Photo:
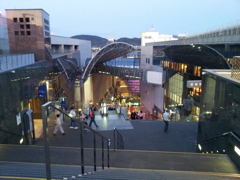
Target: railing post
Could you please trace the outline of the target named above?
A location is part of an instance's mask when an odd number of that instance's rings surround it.
[[[114,141],[114,153],[115,151],[115,143],[116,145],[115,137],[116,139],[115,135],[115,131],[116,131],[114,126],[114,139],[113,137]]]
[[[49,139],[47,133],[48,129],[47,131],[48,126],[47,122],[48,110],[48,107],[53,103],[49,102],[42,105],[42,113],[43,129],[43,134],[44,144],[45,158],[46,172],[47,180],[51,180],[51,171],[50,160],[49,143]]]
[[[83,130],[82,123],[80,123],[80,139],[81,143],[80,141],[81,145],[81,169],[83,175],[84,173],[84,140],[83,135],[84,137],[83,132]]]
[[[94,131],[94,171],[96,171],[96,136]]]
[[[104,169],[104,138],[102,136],[102,169]]]
[[[110,139],[108,139],[108,168],[110,168],[110,156],[109,152],[110,146]]]

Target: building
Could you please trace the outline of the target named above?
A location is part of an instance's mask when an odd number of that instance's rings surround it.
[[[201,96],[200,114],[200,118],[198,128],[198,137],[197,141],[198,147],[198,152],[209,153],[207,152],[216,153],[222,153],[227,154],[238,167],[240,166],[240,159],[239,157],[240,153],[239,149],[240,123],[239,124],[240,116],[240,95],[239,97],[240,89],[240,69],[239,71],[240,63],[240,57],[233,57],[233,69],[229,70],[210,69],[212,70],[203,69],[202,74],[202,88],[203,92]]]
[[[10,54],[17,54],[34,53],[35,57],[35,61],[39,61],[45,59],[46,59],[45,48],[51,43],[50,32],[50,27],[49,14],[44,11],[45,10],[39,9],[6,9],[6,14],[8,31],[10,50]]]
[[[6,46],[9,35],[10,55],[5,51],[0,57],[1,62],[0,73],[1,84],[0,91],[1,93],[0,98],[2,102],[0,109],[0,125],[1,129],[0,134],[0,143],[23,144],[32,144],[35,138],[35,134],[34,123],[41,119],[42,114],[41,105],[48,101],[59,101],[69,108],[74,105],[76,109],[82,106],[82,98],[84,95],[79,85],[79,78],[77,81],[77,76],[82,70],[91,57],[91,42],[89,41],[57,36],[50,36],[50,25],[48,13],[41,9],[24,9],[12,10],[6,9],[7,23],[5,28],[6,32],[3,39]]]

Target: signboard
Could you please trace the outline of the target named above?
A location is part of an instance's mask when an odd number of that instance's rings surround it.
[[[46,85],[42,85],[38,86],[38,97],[41,98],[45,98],[47,94],[47,92]]]
[[[21,123],[21,114],[20,113],[16,115],[17,126],[18,125]]]

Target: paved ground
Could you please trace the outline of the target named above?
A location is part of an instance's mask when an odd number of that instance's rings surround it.
[[[111,140],[111,144],[110,148],[114,148],[113,137],[113,129],[117,128],[124,138],[125,140],[125,149],[132,150],[144,150],[161,151],[184,152],[196,152],[195,144],[197,136],[197,122],[169,122],[169,132],[165,134],[163,130],[164,126],[163,121],[145,120],[125,120],[122,116],[114,115],[109,115],[105,117],[96,116],[96,121],[100,128],[96,128],[93,124],[92,128],[101,134],[105,137]],[[54,124],[52,120],[50,120],[48,129],[49,135],[49,142],[50,146],[69,147],[80,147],[80,129],[69,129],[69,124],[64,124],[63,127],[65,131],[65,137],[58,132],[57,136],[53,136],[52,133],[54,128]],[[84,135],[85,143],[85,147],[92,147],[93,134],[91,131],[87,130]],[[43,136],[41,135],[37,140],[35,145],[43,145]]]

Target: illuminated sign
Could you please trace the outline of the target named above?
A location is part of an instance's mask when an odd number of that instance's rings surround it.
[[[202,81],[200,80],[188,80],[187,83],[187,87],[190,88],[197,88],[201,87],[202,83]]]

